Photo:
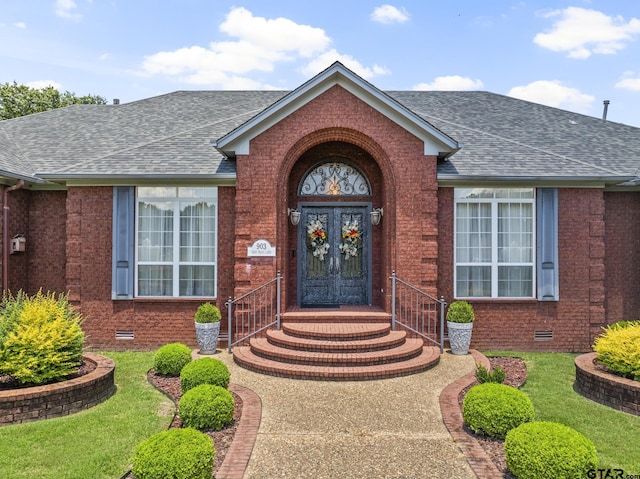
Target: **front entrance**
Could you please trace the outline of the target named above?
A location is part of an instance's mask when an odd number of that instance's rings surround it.
[[[343,204],[321,204],[301,206],[301,219],[298,229],[298,280],[299,304],[304,307],[327,307],[343,305],[371,305],[371,240],[369,216],[370,203]]]

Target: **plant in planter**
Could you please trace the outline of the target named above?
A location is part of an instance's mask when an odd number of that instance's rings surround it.
[[[448,334],[452,354],[463,355],[468,354],[471,339],[473,323],[475,318],[472,305],[465,301],[454,301],[449,307],[446,314]]]
[[[220,310],[215,306],[208,302],[199,306],[194,317],[196,330],[196,337],[200,349],[199,353],[205,355],[215,354],[219,335],[221,316]]]

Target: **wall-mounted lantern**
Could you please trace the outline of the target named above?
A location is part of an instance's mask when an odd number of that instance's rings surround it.
[[[370,212],[370,217],[372,226],[373,225],[378,225],[380,222],[383,215],[383,208],[376,208]]]
[[[301,216],[301,212],[300,212],[295,209],[287,208],[287,213],[289,217],[290,221],[293,226],[297,226],[299,224]]]

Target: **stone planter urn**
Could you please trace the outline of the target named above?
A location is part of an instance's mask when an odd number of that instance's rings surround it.
[[[215,354],[219,337],[221,314],[218,308],[209,303],[205,303],[200,306],[197,311],[195,317],[195,322],[196,338],[200,349],[199,354],[206,355],[210,355]]]
[[[448,334],[451,352],[457,355],[467,355],[469,349],[471,340],[473,323],[456,323],[447,321]]]
[[[457,355],[464,355],[468,354],[471,340],[473,326],[473,322],[475,318],[473,308],[470,304],[465,301],[454,301],[449,307],[447,313],[447,326],[451,352]]]

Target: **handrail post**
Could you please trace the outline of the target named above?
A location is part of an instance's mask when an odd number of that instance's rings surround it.
[[[392,273],[392,317],[391,330],[395,331],[396,313],[396,274],[395,269]]]
[[[281,274],[279,270],[277,273],[277,280],[276,284],[277,294],[276,293],[277,299],[276,313],[277,323],[277,330],[281,330]]]
[[[230,296],[226,304],[227,305],[228,327],[228,351],[230,355],[232,351],[232,307],[233,303],[231,298]]]
[[[444,352],[444,329],[445,309],[447,304],[444,299],[444,296],[441,296],[440,303],[440,351],[442,355]]]

